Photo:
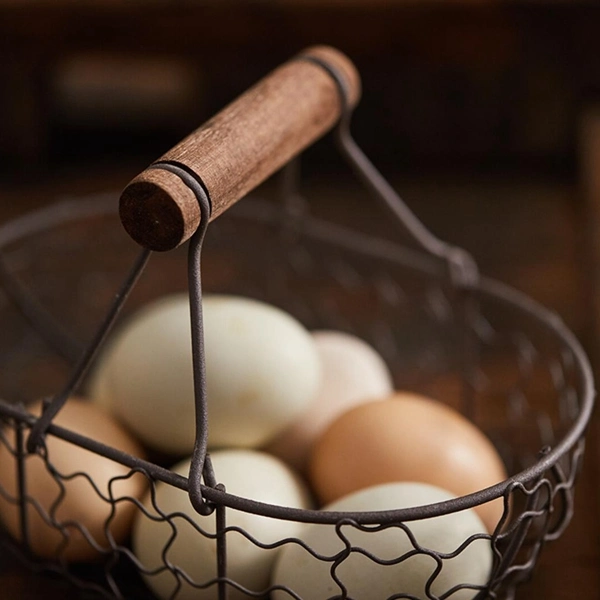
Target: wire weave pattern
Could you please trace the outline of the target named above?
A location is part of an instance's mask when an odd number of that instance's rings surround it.
[[[248,199],[209,227],[202,256],[204,292],[234,293],[265,300],[290,312],[310,329],[327,328],[351,332],[373,344],[393,371],[396,387],[434,396],[469,415],[497,446],[511,477],[491,490],[455,501],[452,511],[501,497],[505,512],[495,532],[468,537],[460,546],[444,553],[420,545],[410,526],[414,521],[448,513],[448,505],[402,509],[379,517],[371,514],[328,517],[317,511],[280,511],[276,508],[240,504],[217,485],[202,489],[203,496],[216,510],[210,515],[167,514],[161,506],[160,490],[166,486],[187,495],[188,479],[172,475],[160,459],[143,461],[98,447],[97,443],[51,425],[46,433],[102,453],[128,468],[105,489],[84,472],[60,473],[43,445],[30,455],[26,446],[27,434],[36,421],[19,403],[55,393],[93,332],[125,272],[123,265],[136,253],[121,235],[103,197],[49,211],[0,232],[3,290],[0,301],[7,327],[0,351],[0,418],[4,422],[0,442],[21,474],[32,460],[42,461],[57,486],[51,505],[45,508],[24,489],[0,487],[0,501],[21,513],[21,544],[7,534],[0,534],[1,543],[35,570],[59,573],[78,588],[106,598],[152,598],[142,580],[157,577],[169,579],[172,599],[189,597],[190,589],[211,588],[213,598],[302,598],[296,591],[271,585],[247,590],[228,573],[226,556],[202,579],[182,570],[173,557],[183,526],[216,543],[241,535],[258,553],[274,553],[289,545],[327,568],[332,584],[330,600],[352,598],[344,579],[357,560],[374,569],[394,569],[414,559],[431,561],[431,577],[418,596],[399,587],[387,599],[514,598],[518,585],[530,577],[545,543],[557,539],[572,518],[575,483],[584,451],[584,429],[591,407],[591,382],[584,357],[564,326],[552,315],[512,290],[485,280],[473,291],[477,309],[466,311],[443,263],[418,251],[301,214],[293,215],[274,202]],[[129,544],[117,544],[110,532],[115,512],[125,503],[166,530],[166,541],[157,564],[143,564],[133,553]],[[266,517],[305,521],[305,527],[331,528],[334,548],[313,547],[303,540],[303,529],[290,538],[272,541],[228,523],[236,510],[257,511]],[[124,315],[154,296],[185,289],[185,256],[180,251],[153,257],[131,294]],[[95,539],[80,523],[63,521],[59,515],[70,481],[83,481],[108,506],[103,539]],[[486,585],[462,584],[445,590],[435,586],[446,563],[466,556],[481,543],[492,544],[493,568]],[[60,535],[54,559],[39,559],[27,551],[28,513],[34,512]],[[94,566],[69,565],[61,555],[67,541],[77,531],[101,556]],[[136,499],[114,493],[119,480],[135,477],[147,479],[151,509]],[[71,259],[65,272],[65,260],[86,238],[107,240],[101,251],[92,249],[81,258],[85,269]],[[397,554],[378,556],[369,550],[367,539],[377,535],[394,537]],[[471,341],[470,352],[465,352],[464,337]]]

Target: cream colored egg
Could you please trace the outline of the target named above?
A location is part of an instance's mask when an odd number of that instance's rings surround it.
[[[315,395],[320,381],[320,363],[311,337],[302,325],[282,310],[261,302],[232,296],[206,296],[203,302],[203,312],[209,424],[209,446],[214,447],[257,447],[265,443],[298,416]],[[173,454],[191,454],[195,436],[195,410],[189,305],[187,295],[174,295],[148,305],[127,324],[110,344],[93,377],[90,394],[116,414],[148,446]]]
[[[302,471],[306,468],[312,445],[317,438],[336,417],[356,405],[390,394],[393,390],[392,377],[384,360],[371,346],[361,339],[351,334],[335,331],[323,330],[312,333],[322,366],[322,381],[317,395],[306,411],[268,445],[266,449],[284,460],[297,469]]]
[[[156,518],[158,514],[156,508],[166,515],[178,514],[171,521],[177,532],[169,546],[174,531],[168,521],[154,520],[140,511],[134,526],[133,549],[145,573],[164,567],[163,552],[168,545],[164,558],[175,567],[184,571],[195,584],[206,583],[217,576],[216,553],[216,540],[205,536],[200,531],[215,536],[215,513],[204,517],[194,511],[187,493],[175,487],[160,483],[156,487],[154,503],[149,495],[144,502],[148,514]],[[232,449],[213,452],[211,458],[217,480],[225,485],[228,493],[268,503],[299,508],[311,508],[311,499],[305,484],[290,468],[277,458],[254,450]],[[235,531],[226,533],[228,577],[255,592],[267,589],[273,564],[279,549],[261,549],[243,535]],[[301,527],[298,523],[264,517],[231,509],[226,510],[227,527],[239,527],[263,544],[272,544],[287,537],[296,535]],[[170,598],[176,586],[176,578],[170,570],[155,574],[146,574],[143,579],[160,599]],[[178,600],[211,600],[219,598],[216,584],[201,590],[182,579],[182,587],[177,596]],[[185,460],[172,470],[186,477],[191,463]],[[232,600],[249,597],[230,586],[228,597]]]
[[[49,434],[46,437],[46,459],[37,454],[27,456],[24,462],[28,508],[29,542],[33,552],[44,557],[54,557],[73,562],[96,560],[115,543],[120,545],[128,538],[136,508],[133,500],[140,500],[147,488],[147,479],[140,473],[131,474],[129,468]],[[135,456],[143,457],[141,446],[114,420],[93,404],[71,397],[52,422],[65,428]],[[5,499],[5,494],[14,499],[18,496],[15,458],[4,444],[0,444],[0,485],[4,491],[0,496],[0,518],[10,533],[18,539],[22,539],[18,505]],[[41,403],[29,409],[34,414],[41,413]],[[56,471],[57,476],[50,475],[50,468]]]
[[[312,550],[329,558],[329,561],[320,561],[298,544],[289,544],[282,550],[274,568],[272,584],[288,587],[304,600],[323,599],[337,596],[342,591],[331,576],[332,558],[345,549],[346,541],[354,548],[363,550],[390,564],[380,565],[360,551],[352,551],[335,569],[335,573],[348,591],[348,597],[357,599],[382,600],[401,594],[424,600],[428,597],[425,590],[430,578],[432,593],[440,597],[458,585],[485,586],[490,578],[493,556],[489,536],[474,539],[453,558],[440,558],[441,570],[435,575],[438,563],[429,551],[447,554],[455,553],[471,536],[485,534],[485,526],[475,512],[470,509],[455,513],[406,523],[418,546],[426,551],[417,551],[408,534],[399,524],[377,531],[363,531],[350,524],[342,525],[338,536],[333,525],[308,525],[299,536]],[[324,508],[329,511],[380,511],[426,505],[453,499],[451,494],[439,488],[421,483],[406,482],[379,485],[356,492]],[[478,589],[463,588],[448,596],[454,600],[470,600],[477,595]],[[287,592],[277,591],[272,594],[273,600],[286,600],[291,597]]]
[[[249,299],[227,296],[210,296],[204,301],[207,379],[209,406],[209,446],[214,447],[259,447],[269,441],[303,413],[316,395],[321,379],[321,364],[313,339],[300,323],[283,311],[267,304]]]
[[[146,445],[168,453],[179,454],[190,454],[194,444],[195,434],[193,371],[191,352],[191,330],[188,298],[184,293],[162,298],[147,305],[132,316],[109,341],[92,376],[88,393],[97,403],[106,408],[122,422]]]

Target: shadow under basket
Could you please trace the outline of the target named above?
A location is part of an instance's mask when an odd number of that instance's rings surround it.
[[[0,533],[0,544],[35,571],[62,575],[83,593],[109,598],[153,598],[147,583],[158,576],[168,581],[166,598],[258,598],[319,600],[352,598],[356,600],[514,598],[518,585],[530,578],[544,543],[558,539],[573,515],[574,486],[584,451],[584,436],[593,406],[593,384],[590,366],[577,340],[556,316],[516,290],[478,275],[463,253],[450,252],[446,258],[311,216],[296,192],[290,194],[289,178],[280,199],[250,196],[209,224],[202,236],[201,287],[198,239],[165,253],[140,252],[119,224],[115,196],[67,200],[0,227],[0,394],[1,444],[15,474],[13,487],[0,484],[0,507],[11,507],[16,516],[17,534]],[[85,391],[87,370],[108,331],[148,302],[171,293],[188,291],[201,313],[201,292],[239,295],[265,301],[288,312],[309,329],[331,329],[351,333],[371,344],[389,365],[395,388],[434,397],[461,412],[486,434],[502,457],[509,479],[469,495],[432,504],[375,511],[340,513],[267,504],[228,494],[219,483],[219,472],[208,473],[202,456],[202,485],[169,469],[174,460],[154,454],[145,459],[122,452],[52,423],[27,411],[27,402],[49,397],[48,408],[65,392]],[[254,588],[237,579],[233,556],[227,550],[244,537],[248,554],[274,556],[295,545],[299,569],[312,560],[330,580],[326,596],[306,595],[270,580]],[[420,523],[491,502],[501,502],[505,510],[494,531],[474,534],[449,551],[422,546],[413,530]],[[45,448],[49,438],[60,438],[125,467],[118,480],[141,479],[153,501],[149,508],[134,497],[118,495],[117,480],[96,484],[86,472],[61,473]],[[129,538],[116,542],[110,526],[123,506],[169,529],[158,564],[148,565],[135,556]],[[77,480],[107,508],[102,536],[95,538],[80,522],[61,519],[61,505]],[[177,566],[177,542],[184,528],[211,542],[213,558],[202,579]],[[486,581],[460,581],[444,587],[444,573],[481,543],[491,550],[491,566]],[[299,524],[296,534],[273,540],[228,524],[238,511]],[[27,471],[34,460],[42,463],[52,482],[52,501],[44,505],[27,493]],[[28,542],[34,518],[56,532],[55,554],[44,559],[32,552]],[[161,510],[158,489],[164,485],[177,490],[199,510],[195,517]],[[395,586],[380,599],[357,592],[348,581],[352,571],[360,571],[359,578],[388,578]],[[97,555],[91,564],[70,563],[65,554],[71,537],[82,536]],[[403,588],[402,569],[416,561],[430,561],[429,575],[418,590]],[[334,545],[326,551],[305,541],[304,530],[327,527]],[[371,550],[369,539],[391,535],[398,554],[382,556]]]

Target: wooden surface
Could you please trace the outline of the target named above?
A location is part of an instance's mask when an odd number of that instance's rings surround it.
[[[584,236],[586,218],[576,182],[519,179],[509,176],[489,180],[442,178],[433,175],[421,180],[398,182],[398,188],[417,213],[438,236],[468,249],[476,256],[483,272],[514,285],[560,314],[589,349],[594,347],[595,334],[591,326],[593,320],[590,308],[597,299],[591,297],[589,256]],[[574,518],[561,539],[545,547],[532,581],[521,588],[516,597],[521,600],[592,600],[599,597],[600,583],[599,468],[600,462],[599,423],[596,415],[591,423],[585,460],[577,488]],[[75,177],[39,186],[16,189],[0,188],[0,221],[62,194],[118,189],[127,181],[128,173],[122,173],[107,177],[105,173],[94,177]],[[0,556],[0,597],[12,600],[54,600],[77,597],[60,582],[26,572],[6,556]],[[364,217],[364,226],[370,229],[372,222],[361,209],[334,181],[315,188],[316,205],[320,214],[346,222]]]
[[[360,79],[351,61],[340,52],[330,47],[320,46],[307,49],[277,68],[157,160],[185,168],[199,178],[210,199],[212,208],[211,219],[215,218],[261,183],[291,159],[326,133],[339,119],[342,109],[342,100],[334,77],[322,66],[307,59],[322,61],[336,72],[343,83],[349,107],[354,107],[360,96]],[[162,251],[172,249],[186,241],[198,227],[200,216],[193,192],[189,188],[182,195],[180,182],[157,173],[152,169],[137,176],[127,187],[121,196],[120,213],[125,228],[134,240],[149,249]]]

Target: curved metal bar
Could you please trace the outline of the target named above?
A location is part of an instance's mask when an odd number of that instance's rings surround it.
[[[458,325],[466,336],[461,341],[464,357],[463,374],[466,381],[469,367],[477,358],[470,344],[473,340],[471,312],[479,308],[475,301],[491,299],[508,307],[513,315],[524,316],[562,344],[573,356],[574,372],[582,398],[578,414],[566,434],[531,467],[498,484],[471,494],[436,504],[383,511],[342,512],[296,509],[268,504],[229,494],[217,482],[207,450],[208,444],[208,419],[202,310],[201,257],[202,247],[211,212],[210,198],[199,178],[183,166],[172,162],[155,163],[153,167],[168,170],[176,174],[194,193],[201,209],[201,226],[189,242],[188,271],[196,420],[196,436],[189,475],[187,479],[160,467],[54,425],[52,419],[81,380],[147,260],[149,254],[142,253],[101,327],[76,368],[65,389],[55,396],[38,419],[20,409],[0,403],[0,414],[14,418],[19,428],[32,427],[26,446],[30,452],[42,445],[47,432],[136,469],[140,469],[157,481],[164,481],[187,492],[197,513],[208,515],[217,507],[217,525],[219,598],[225,598],[227,586],[243,589],[226,575],[226,508],[231,508],[275,518],[310,523],[329,523],[339,528],[343,521],[354,521],[355,526],[397,524],[458,512],[504,496],[506,517],[510,492],[526,483],[540,481],[549,468],[558,474],[559,486],[572,481],[562,481],[557,465],[559,459],[572,450],[583,436],[591,415],[594,399],[592,371],[586,356],[575,337],[558,317],[524,295],[496,282],[480,278],[476,263],[468,253],[438,239],[426,229],[355,143],[350,133],[351,110],[348,104],[344,80],[327,64],[313,57],[302,57],[326,69],[338,85],[342,110],[336,133],[340,150],[367,188],[383,203],[414,242],[430,256],[431,260],[415,261],[413,268],[441,280],[446,277],[457,292],[456,300],[460,311]],[[351,231],[344,233],[340,227],[338,237],[327,238],[325,225],[319,232],[328,243],[369,255],[377,254],[362,237],[360,246]],[[178,585],[173,596],[188,577],[179,568],[169,563],[165,554],[177,534],[171,522],[173,536],[163,550],[163,562],[177,574]],[[0,228],[0,248],[5,234],[7,239],[15,239],[27,229],[26,220],[14,229]],[[528,520],[522,530],[517,531],[514,547],[509,549],[504,562],[511,563],[510,552],[516,552],[527,532]],[[311,232],[311,219],[304,217],[302,235],[317,239],[317,226]],[[335,567],[346,556],[340,555],[330,572],[345,598],[348,592],[342,582],[336,578]],[[527,573],[535,561],[541,545],[535,548],[527,564],[515,568]],[[537,510],[533,494],[522,520]],[[43,213],[47,223],[63,221],[54,213]],[[393,263],[397,255],[383,252],[380,258]],[[433,573],[425,591],[432,599],[431,584],[437,573]],[[499,528],[488,538],[494,542],[502,537]],[[441,596],[446,599],[462,586],[456,586]],[[441,567],[442,553],[431,553]],[[455,553],[477,537],[472,535]],[[396,594],[394,598],[409,598],[408,594]],[[502,577],[512,570],[508,566]],[[357,551],[370,557],[366,551]]]
[[[391,213],[404,232],[425,251],[444,262],[454,294],[458,317],[456,330],[457,346],[461,351],[457,353],[458,369],[462,374],[462,411],[470,420],[475,421],[475,392],[472,385],[473,375],[479,357],[479,345],[477,339],[469,325],[470,321],[478,311],[477,300],[471,292],[477,285],[480,277],[476,261],[468,252],[461,248],[448,244],[434,236],[415,215],[355,142],[351,134],[350,127],[353,109],[348,99],[349,95],[346,81],[335,68],[315,57],[306,58],[326,70],[336,83],[342,107],[340,120],[335,132],[339,150],[351,166],[359,179],[366,187]]]
[[[359,147],[351,135],[350,126],[353,110],[348,100],[348,91],[345,79],[332,66],[314,56],[301,57],[316,64],[328,72],[337,85],[342,106],[341,115],[335,133],[340,151],[350,164],[361,181],[383,204],[392,214],[403,229],[419,246],[430,254],[445,261],[449,267],[451,279],[454,283],[463,287],[474,287],[478,280],[478,270],[475,259],[467,252],[461,248],[453,246],[439,239],[431,233],[410,209],[395,190]]]
[[[188,271],[194,387],[196,434],[189,476],[188,491],[192,505],[200,514],[207,515],[214,511],[214,506],[206,502],[203,495],[202,477],[211,488],[216,485],[210,460],[207,456],[208,438],[208,412],[206,394],[206,375],[202,303],[201,260],[202,246],[210,219],[212,207],[208,194],[199,178],[179,164],[172,161],[156,163],[149,168],[166,170],[178,176],[193,192],[197,199],[200,209],[200,226],[191,238],[188,251]]]
[[[125,302],[147,263],[152,251],[144,249],[138,257],[91,341],[88,345],[64,388],[52,398],[50,402],[45,404],[42,415],[32,428],[27,441],[27,451],[32,453],[43,444],[43,438],[52,420],[64,405],[66,401],[83,379],[103,342],[112,328]]]
[[[294,520],[302,522],[335,524],[340,518],[349,518],[363,524],[372,524],[396,521],[408,521],[432,517],[473,507],[500,497],[516,482],[526,484],[534,481],[538,478],[576,444],[583,435],[591,417],[594,404],[595,392],[591,365],[582,347],[574,335],[558,316],[521,292],[505,284],[482,277],[475,292],[480,298],[499,303],[521,317],[526,317],[549,333],[573,354],[574,372],[582,397],[579,415],[562,439],[534,465],[491,487],[458,499],[428,506],[371,513],[334,513],[296,509],[258,502],[232,495],[202,484],[199,489],[204,499],[212,503],[285,520]],[[186,479],[156,465],[125,454],[52,424],[48,429],[52,434],[134,468],[142,468],[155,478],[185,490],[190,488]],[[371,252],[367,238],[358,246],[351,244],[350,232],[337,225],[334,230],[340,234],[328,239],[329,229],[322,222],[314,220],[319,227],[312,229],[313,218],[308,216],[303,235],[324,242],[341,245],[361,255],[374,256],[406,267],[400,247],[396,245],[399,254]],[[33,426],[37,419],[0,400],[0,413]],[[417,262],[410,267],[428,277],[440,276],[441,272],[427,261]],[[42,223],[38,215],[25,222],[27,226],[22,228],[21,235],[26,235],[39,229]],[[263,221],[278,225],[277,211],[261,213]],[[241,217],[238,209],[235,218],[252,219],[252,210]],[[0,248],[3,242],[0,228]]]

